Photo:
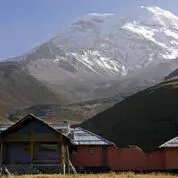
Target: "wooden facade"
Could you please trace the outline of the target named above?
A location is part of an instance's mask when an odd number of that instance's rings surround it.
[[[79,170],[97,170],[101,171],[105,170],[122,171],[163,171],[178,170],[178,136],[162,145],[156,150],[150,153],[146,153],[137,146],[131,146],[127,148],[119,148],[113,143],[93,133],[78,127],[74,128],[70,128],[69,134],[68,136],[53,127],[50,126],[34,116],[30,114],[4,131],[0,135],[0,161],[1,167],[6,166],[24,166],[38,168],[42,167],[46,169],[54,166],[63,173],[70,172],[71,167],[74,173],[76,168]]]
[[[61,133],[61,132],[54,129],[47,124],[32,115],[28,115],[23,119],[18,122],[3,132],[2,131],[1,138],[0,161],[1,165],[40,165],[58,165],[63,173],[69,170],[70,165],[69,164],[69,156],[68,147],[70,144],[70,139]]]
[[[80,170],[96,170],[100,171],[104,170],[123,171],[178,171],[178,136],[168,141],[161,145],[155,151],[147,153],[138,147],[133,145],[126,148],[118,147],[113,143],[93,133],[81,128],[75,128],[73,132],[74,142],[76,145],[76,151],[71,155],[71,159],[74,166]]]
[[[73,164],[77,167],[104,167],[106,166],[103,160],[104,154],[103,156],[102,149],[103,151],[103,146],[96,145],[90,146],[86,145],[85,145],[78,146],[77,151],[78,152],[73,153],[73,155],[71,157]],[[81,159],[84,158],[86,159]]]
[[[71,159],[74,166],[83,170],[90,168],[98,168],[99,171],[105,169],[103,170],[122,171],[177,171],[178,169],[178,147],[166,148],[161,148],[155,151],[150,153],[146,153],[141,150],[141,149],[137,147],[123,148],[118,148],[113,145],[105,146],[99,145],[101,146],[95,145],[92,146],[94,150],[93,153],[90,152],[89,145],[78,145],[78,148],[76,153],[71,156]],[[84,156],[87,159],[83,159]]]

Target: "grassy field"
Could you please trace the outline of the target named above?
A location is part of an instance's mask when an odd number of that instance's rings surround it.
[[[109,174],[84,174],[78,175],[80,174],[72,175],[29,175],[15,176],[11,176],[11,178],[173,178],[171,177],[176,178],[176,177],[178,178],[178,175],[161,174],[139,174],[129,173],[119,174],[111,173]]]

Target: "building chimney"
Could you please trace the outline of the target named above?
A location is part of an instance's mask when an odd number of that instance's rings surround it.
[[[66,136],[67,135],[70,133],[70,123],[69,125],[68,121],[64,120],[63,123],[64,127],[63,132]]]

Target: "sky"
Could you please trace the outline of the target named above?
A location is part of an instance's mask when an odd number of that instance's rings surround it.
[[[0,60],[18,56],[26,52],[30,51],[33,47],[37,46],[58,34],[60,31],[64,31],[74,20],[84,16],[89,13],[117,13],[117,11],[124,11],[129,13],[133,11],[133,9],[142,5],[149,6],[155,5],[160,7],[171,11],[178,16],[178,0],[0,0]]]

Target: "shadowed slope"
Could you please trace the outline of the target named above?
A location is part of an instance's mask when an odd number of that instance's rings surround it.
[[[151,151],[155,149],[166,141],[178,135],[178,110],[177,106],[178,100],[178,79],[166,81],[155,86],[142,91],[132,96],[117,104],[103,112],[88,120],[82,123],[81,126],[115,143],[120,147],[127,147],[130,145],[137,145],[145,151]]]

